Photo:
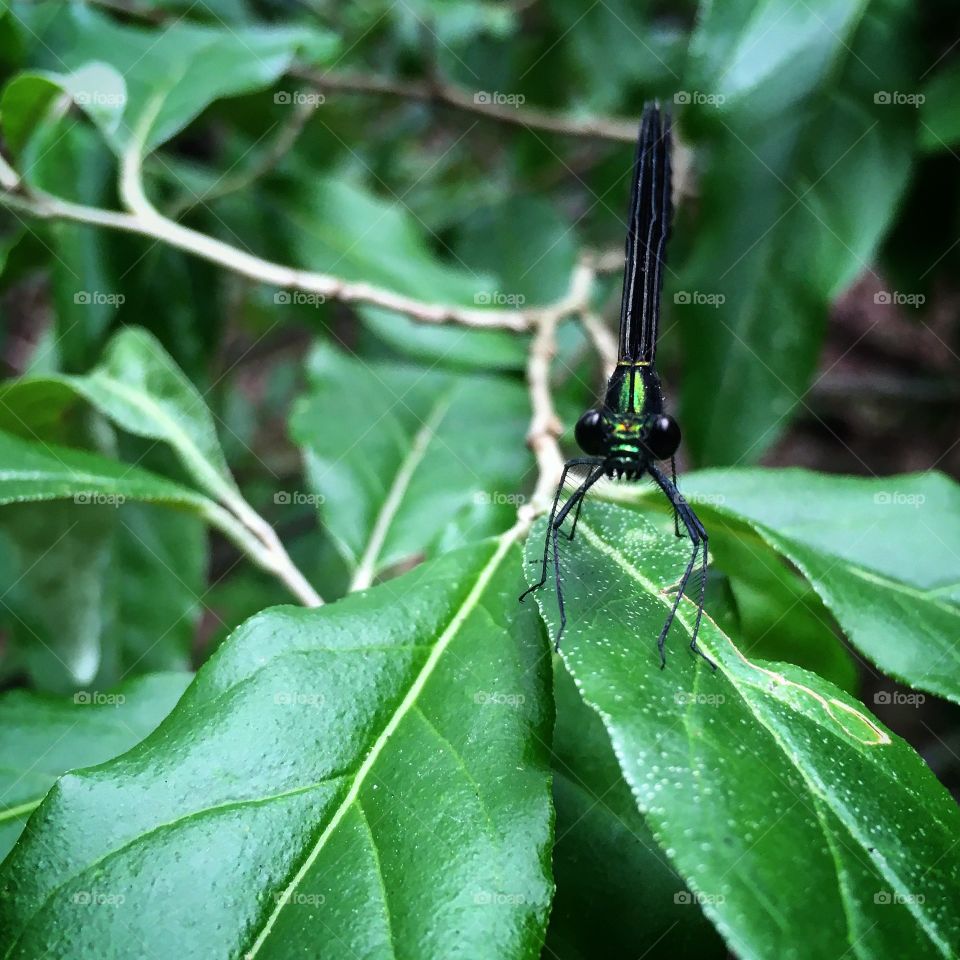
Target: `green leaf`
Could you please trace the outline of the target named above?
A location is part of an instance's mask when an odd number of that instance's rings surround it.
[[[39,689],[64,692],[96,682],[104,666],[104,636],[110,572],[111,546],[117,510],[94,502],[81,508],[71,503],[51,503],[17,503],[0,508],[0,531],[5,541],[9,580],[0,604],[10,641],[4,657],[22,670]],[[114,497],[118,494],[89,494],[85,491],[82,496]]]
[[[853,950],[863,956],[946,957],[960,937],[960,922],[954,907],[960,888],[960,862],[954,840],[960,827],[960,810],[918,756],[903,742],[882,728],[862,705],[818,677],[791,665],[749,661],[709,618],[704,618],[699,642],[720,667],[716,673],[686,650],[696,608],[685,600],[668,641],[668,668],[659,670],[655,641],[673,598],[665,589],[677,579],[690,552],[690,541],[678,541],[640,513],[596,501],[585,507],[574,543],[564,545],[563,575],[568,622],[561,652],[585,699],[602,718],[625,776],[658,841],[735,954],[753,957],[840,956]],[[552,632],[558,627],[552,590],[537,594]],[[541,522],[528,542],[528,559],[540,555]]]
[[[555,53],[559,60],[557,66],[565,72],[544,71],[540,78],[547,96],[555,96],[558,76],[566,75],[574,102],[593,113],[618,113],[637,108],[637,99],[630,95],[639,88],[647,95],[653,90],[660,94],[672,95],[682,71],[688,38],[680,22],[656,15],[654,5],[623,0],[609,0],[586,8],[575,0],[562,0],[550,6],[549,14],[554,20],[562,43],[554,40],[541,57]],[[522,76],[525,85],[539,78],[533,62]],[[596,69],[602,62],[604,70]]]
[[[291,419],[291,436],[304,448],[310,487],[321,504],[321,516],[355,574],[355,583],[366,585],[388,568],[437,547],[438,538],[453,525],[457,534],[448,538],[459,543],[501,531],[512,523],[524,477],[531,466],[523,444],[529,418],[527,397],[520,384],[486,378],[458,376],[394,364],[372,364],[344,356],[323,345],[313,353],[309,366],[312,388],[296,405]],[[294,499],[293,491],[285,492],[288,502]]]
[[[917,688],[960,702],[960,655],[955,642],[960,626],[960,565],[955,546],[960,540],[960,489],[955,482],[936,472],[872,479],[826,476],[799,469],[702,471],[682,478],[683,494],[709,506],[700,511],[709,530],[708,514],[712,511],[747,522],[760,537],[794,564],[810,582],[852,643],[885,673]]]
[[[96,681],[114,682],[129,671],[187,667],[205,578],[206,546],[203,520],[232,529],[217,506],[197,493],[139,468],[81,451],[45,443],[31,443],[0,432],[0,530],[5,536],[10,582],[0,601],[10,633],[10,656],[21,662],[37,686],[60,691]],[[148,504],[162,505],[163,513],[152,512]]]
[[[119,640],[117,672],[118,676],[155,671],[189,668],[201,615],[205,610],[208,552],[206,527],[199,517],[146,504],[128,504],[118,513],[111,569],[112,618],[105,632],[105,640]]]
[[[831,615],[808,582],[788,566],[781,556],[740,521],[722,514],[709,517],[710,555],[716,566],[728,573],[730,590],[735,606],[734,629],[725,631],[735,636],[745,655],[770,660],[785,660],[816,673],[855,696],[859,679],[856,666],[839,638],[839,631]]]
[[[936,73],[926,87],[919,109],[920,115],[919,141],[922,148],[929,152],[934,152],[946,150],[960,142],[960,106],[957,99],[960,94],[960,66],[953,65]]]
[[[0,433],[0,504],[59,499],[71,499],[77,504],[118,506],[129,500],[164,502],[171,505],[204,510],[210,505],[206,498],[184,487],[132,465],[118,462],[93,454],[45,443],[30,443],[9,434]]]
[[[237,505],[240,494],[230,473],[216,434],[213,417],[202,396],[150,333],[140,328],[127,327],[117,333],[108,345],[102,363],[88,375],[16,381],[0,389],[0,408],[15,408],[18,414],[1,422],[8,429],[37,430],[32,411],[44,422],[57,421],[70,404],[74,395],[87,400],[124,430],[136,435],[168,443],[198,485],[215,499]]]
[[[650,833],[621,772],[600,718],[584,704],[568,672],[559,663],[555,672],[555,694],[557,718],[553,744],[554,796],[557,811],[556,836],[553,858],[557,889],[552,909],[545,956],[573,960],[589,960],[596,956],[596,944],[603,943],[606,957],[680,957],[725,958],[725,948]]]
[[[11,956],[36,955],[39,944],[74,957],[127,957],[148,951],[171,957],[326,955],[536,957],[541,949],[550,896],[549,659],[535,615],[515,603],[519,551],[506,538],[461,550],[413,570],[402,578],[318,610],[275,608],[248,621],[219,649],[156,732],[122,758],[61,779],[31,818],[0,879],[0,943]],[[156,917],[143,903],[175,892],[184,901],[205,903],[187,925],[172,925],[158,944]]]
[[[96,362],[112,326],[118,322],[127,293],[131,288],[130,277],[119,280],[123,273],[115,258],[117,241],[124,247],[130,247],[130,238],[119,238],[97,228],[63,221],[49,224],[44,238],[50,245],[51,284],[55,310],[54,332],[61,370],[70,373],[85,371]],[[72,122],[50,125],[30,174],[32,183],[73,201],[107,208],[113,204],[114,163],[107,147],[92,128]]]
[[[785,3],[767,4],[753,16],[754,4],[739,4],[737,13],[749,29],[743,37],[726,31],[726,6],[715,5],[698,32],[704,46],[755,52],[743,61],[747,74],[738,73],[739,56],[709,55],[691,86],[710,93],[729,88],[730,104],[692,108],[690,127],[704,126],[703,146],[710,156],[700,189],[704,202],[696,223],[677,230],[677,237],[696,234],[687,259],[669,279],[667,298],[687,347],[682,406],[685,437],[698,463],[723,464],[756,460],[776,440],[802,402],[819,357],[828,305],[869,265],[909,180],[916,112],[874,101],[879,82],[871,65],[891,63],[883,82],[895,87],[906,70],[901,53],[911,17],[898,0],[873,4],[858,25],[851,4],[828,4],[834,14],[847,7],[846,31],[830,31],[830,17],[809,19],[795,39],[802,47],[757,41],[753,29],[776,22],[788,30],[798,14]],[[802,93],[807,99],[772,118],[770,114]],[[803,72],[803,84],[790,83],[795,69]],[[825,53],[834,70],[821,75]]]
[[[284,207],[294,259],[305,268],[332,273],[347,280],[372,283],[409,296],[431,301],[472,307],[497,304],[496,282],[485,270],[462,260],[453,264],[440,261],[430,250],[430,236],[402,204],[381,198],[355,184],[340,179],[311,177]],[[521,369],[524,363],[526,339],[503,330],[474,330],[420,324],[387,311],[363,307],[358,312],[373,331],[396,349],[414,357],[463,366],[502,369]]]
[[[86,690],[66,700],[23,691],[11,691],[0,696],[0,857],[5,857],[21,832],[25,820],[58,778],[69,770],[101,763],[126,751],[149,734],[174,706],[190,680],[189,673],[159,673],[135,679],[112,691]]]
[[[869,0],[826,0],[818,5],[817,16],[810,17],[786,0],[775,0],[762,4],[749,0],[735,0],[722,5],[707,4],[690,39],[690,71],[687,79],[698,92],[720,98],[720,106],[726,111],[735,111],[741,107],[755,114],[774,115],[812,94],[839,57],[851,53],[847,47],[869,5]]]
[[[62,89],[88,114],[117,153],[121,153],[135,140],[143,144],[147,154],[185,128],[208,106],[218,99],[246,94],[269,87],[298,59],[320,64],[335,55],[337,40],[327,31],[302,27],[208,27],[176,19],[159,31],[119,24],[85,5],[69,5],[47,42],[60,72],[22,74],[10,83],[2,101],[3,128],[17,149],[24,144],[52,87]]]
[[[578,251],[577,236],[572,224],[561,216],[553,205],[538,196],[519,196],[476,211],[458,229],[457,257],[460,262],[470,264],[472,269],[495,275],[497,287],[492,296],[495,304],[508,307],[547,303],[561,299],[567,292]]]

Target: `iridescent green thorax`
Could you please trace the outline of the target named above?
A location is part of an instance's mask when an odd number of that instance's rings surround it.
[[[609,381],[605,401],[605,411],[609,414],[620,415],[626,417],[644,417],[663,412],[663,401],[659,378],[651,364],[622,362],[617,367]]]

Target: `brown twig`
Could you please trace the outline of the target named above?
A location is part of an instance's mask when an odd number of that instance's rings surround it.
[[[518,94],[502,95],[497,91],[469,91],[449,83],[397,79],[359,74],[345,74],[298,69],[295,73],[323,89],[384,95],[448,106],[510,124],[569,136],[595,138],[634,144],[637,134],[636,121],[586,116],[580,117],[527,106],[517,100]]]

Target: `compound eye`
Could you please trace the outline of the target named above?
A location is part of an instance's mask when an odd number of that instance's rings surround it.
[[[673,456],[680,444],[681,434],[679,426],[674,418],[665,414],[661,414],[654,419],[649,428],[644,444],[654,458],[658,460],[666,460]]]
[[[599,411],[592,409],[585,412],[579,419],[575,428],[575,438],[578,445],[587,455],[598,456],[606,453],[606,442],[603,419]]]

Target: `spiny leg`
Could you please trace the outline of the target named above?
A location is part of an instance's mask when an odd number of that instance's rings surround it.
[[[677,477],[675,456],[671,456],[670,460],[671,468],[671,480],[674,487],[678,489],[677,484]],[[675,534],[679,539],[682,535],[679,526],[679,512],[675,506],[674,507]]]
[[[545,533],[541,572],[541,578],[539,582],[527,588],[518,598],[521,603],[527,595],[537,590],[545,584],[547,577],[547,568],[552,524],[555,517],[560,496],[563,490],[567,474],[573,466],[588,464],[595,465],[597,461],[592,458],[574,458],[565,463],[552,505]]]
[[[603,466],[598,466],[573,493],[550,524],[549,531],[552,535],[555,582],[560,622],[555,642],[555,650],[559,649],[560,641],[566,625],[566,619],[562,588],[562,582],[559,558],[559,532],[566,517],[575,503],[580,506],[586,493],[603,475]]]
[[[672,483],[655,465],[650,464],[648,468],[649,472],[671,503],[684,523],[693,545],[691,556],[678,586],[677,593],[668,616],[658,639],[658,648],[661,659],[661,668],[665,667],[665,655],[664,650],[666,638],[674,619],[688,582],[694,568],[701,545],[703,549],[701,567],[700,595],[694,628],[691,632],[691,649],[700,656],[716,671],[716,664],[701,650],[696,641],[702,617],[705,595],[707,572],[707,535],[703,525]]]
[[[697,645],[696,641],[700,626],[704,607],[707,578],[708,556],[708,535],[700,520],[689,505],[684,500],[684,506],[689,519],[696,528],[702,544],[699,599],[697,615],[691,637],[691,649],[702,656],[715,670],[717,665],[704,655]]]
[[[569,534],[566,534],[568,541],[572,542],[574,538],[575,532],[580,516],[584,501],[584,497],[582,495],[578,501],[576,510]]]

